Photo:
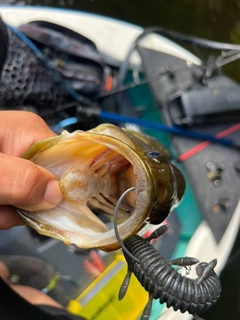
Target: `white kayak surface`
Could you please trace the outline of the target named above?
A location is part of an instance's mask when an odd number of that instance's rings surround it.
[[[94,42],[99,50],[107,60],[109,62],[115,65],[119,65],[125,58],[133,42],[144,30],[142,27],[122,21],[99,15],[79,11],[56,8],[33,6],[8,6],[0,5],[0,14],[4,22],[14,27],[34,21],[44,21],[54,23],[70,29],[88,38]],[[201,65],[201,60],[180,46],[164,37],[156,34],[150,34],[140,41],[143,46],[175,56],[188,61],[190,63]],[[140,58],[136,53],[131,56],[130,63],[134,65],[140,64]]]

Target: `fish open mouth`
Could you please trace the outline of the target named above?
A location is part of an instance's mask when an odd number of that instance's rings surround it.
[[[117,249],[119,245],[113,228],[109,228],[109,221],[112,221],[116,205],[121,195],[128,189],[132,187],[136,187],[136,192],[128,193],[117,212],[119,234],[122,240],[136,233],[149,221],[157,221],[162,222],[168,214],[173,204],[182,197],[184,187],[182,175],[176,171],[171,169],[168,159],[168,153],[156,139],[143,135],[124,130],[109,124],[105,124],[86,132],[79,130],[72,133],[65,131],[59,136],[41,141],[32,146],[22,157],[28,159],[54,173],[59,178],[59,184],[64,200],[58,205],[51,209],[32,212],[28,212],[21,209],[17,210],[26,223],[42,234],[62,240],[66,243],[72,243],[82,248],[90,248],[97,247],[109,251]],[[102,212],[107,219],[98,219]],[[173,192],[176,188],[182,192]],[[182,185],[179,189],[175,184]]]
[[[64,173],[60,180],[60,187],[66,201],[79,211],[79,218],[78,225],[88,228],[95,232],[106,232],[107,228],[103,225],[102,221],[98,221],[96,217],[92,212],[101,213],[105,214],[112,221],[115,207],[120,196],[128,188],[137,184],[133,169],[133,165],[122,155],[115,151],[109,148],[99,144],[94,144],[88,143],[88,151],[86,156],[82,148],[77,152],[82,155],[79,157],[77,163],[72,164],[69,170]],[[136,194],[130,194],[122,205],[118,213],[118,218],[119,222],[123,222],[129,218],[134,210],[136,203]],[[84,214],[87,216],[83,219]]]
[[[60,182],[60,188],[64,196],[64,200],[57,207],[47,210],[47,212],[43,211],[32,213],[21,210],[25,216],[31,216],[35,221],[38,216],[40,223],[43,219],[45,221],[52,219],[51,225],[55,226],[61,230],[63,224],[65,227],[65,232],[69,234],[72,232],[77,233],[85,232],[103,233],[108,231],[108,227],[102,222],[112,221],[115,208],[119,198],[124,191],[130,187],[136,186],[136,179],[134,175],[133,166],[124,156],[109,148],[99,144],[88,142],[88,151],[86,152],[86,144],[83,148],[83,141],[81,142],[82,147],[77,150],[77,162],[74,158],[76,155],[72,153],[73,160],[68,165],[60,163],[51,164],[51,171],[58,175]],[[133,212],[136,204],[136,194],[132,192],[121,205],[118,214],[118,221],[121,223],[127,220]],[[104,214],[106,218],[102,220],[98,217],[100,213]],[[70,155],[71,146],[68,147],[68,155]],[[62,226],[56,221],[61,221]],[[64,221],[60,220],[62,215]],[[47,229],[49,229],[50,223]]]
[[[93,209],[99,212],[99,211],[108,214],[112,216],[114,212],[115,207],[119,198],[125,190],[132,186],[136,186],[136,180],[134,175],[133,168],[132,164],[125,158],[121,155],[107,148],[104,152],[94,159],[89,168],[95,172],[95,173],[101,181],[101,189],[98,194],[93,195],[88,201],[88,205]],[[125,220],[129,217],[135,206],[136,202],[136,195],[132,195],[126,199],[125,203],[122,203],[117,217],[121,220]]]
[[[59,185],[64,199],[59,205],[52,209],[30,212],[18,208],[19,213],[26,222],[40,233],[63,240],[67,243],[74,243],[82,247],[93,247],[93,242],[98,247],[100,242],[105,246],[105,239],[110,237],[116,241],[113,229],[109,230],[109,221],[113,221],[113,215],[117,202],[124,191],[131,187],[140,187],[140,196],[146,199],[148,186],[147,175],[139,157],[133,149],[120,140],[108,136],[79,131],[73,138],[71,134],[65,132],[52,146],[51,139],[45,145],[38,143],[23,156],[44,167],[54,173],[59,179]],[[133,233],[136,229],[146,218],[146,205],[141,204],[141,211],[136,209],[139,205],[138,195],[134,192],[126,197],[119,210],[117,218],[121,228],[123,229],[124,236]],[[103,213],[106,219],[99,218]]]

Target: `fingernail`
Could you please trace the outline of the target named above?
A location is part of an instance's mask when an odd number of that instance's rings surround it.
[[[47,185],[46,192],[45,190],[44,200],[52,204],[57,204],[61,202],[63,198],[63,196],[60,190],[58,181],[56,180],[50,180]]]

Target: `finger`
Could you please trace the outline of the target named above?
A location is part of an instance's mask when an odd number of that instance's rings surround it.
[[[0,263],[0,276],[3,280],[7,281],[9,279],[10,275],[9,269],[8,268],[5,263],[4,264],[1,260]]]
[[[55,136],[55,134],[47,125],[42,118],[35,114],[31,112],[23,111],[0,111],[0,150],[2,153],[9,154],[17,156],[21,156],[26,150],[36,142],[47,138]]]
[[[28,210],[40,210],[52,208],[62,201],[62,195],[59,188],[57,179],[55,175],[49,171],[41,167],[36,165],[31,161],[3,154],[0,153],[0,205],[11,205]]]
[[[4,206],[0,205],[0,229],[2,230],[6,230],[16,226],[24,225],[24,223],[22,220],[14,210],[14,208],[10,206]]]

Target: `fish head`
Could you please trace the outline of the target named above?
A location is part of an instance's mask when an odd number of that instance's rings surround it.
[[[130,131],[133,139],[135,139],[138,152],[146,165],[147,165],[154,185],[154,195],[152,208],[147,220],[150,224],[159,224],[165,220],[173,207],[177,205],[184,195],[186,185],[184,177],[179,169],[174,165],[170,163],[170,154],[164,145],[160,143],[157,139],[146,134]]]
[[[25,222],[39,233],[62,240],[67,244],[74,244],[81,248],[91,248],[96,247],[106,251],[110,251],[120,248],[112,225],[113,216],[117,202],[122,193],[131,187],[136,187],[138,191],[128,194],[121,205],[117,215],[119,233],[122,240],[136,233],[147,223],[155,219],[155,210],[166,210],[164,203],[168,203],[166,207],[170,208],[172,203],[169,199],[173,197],[173,188],[169,186],[175,183],[169,161],[158,163],[147,154],[144,145],[147,144],[130,132],[110,124],[105,124],[86,132],[79,130],[72,133],[65,131],[58,136],[35,143],[22,157],[28,159],[54,173],[59,180],[59,186],[63,196],[62,203],[51,209],[31,212],[18,208],[17,211]],[[103,213],[107,217],[106,224],[101,217]],[[171,182],[163,183],[164,179],[172,178]],[[165,214],[157,218],[164,220]],[[160,172],[163,178],[156,178]]]

